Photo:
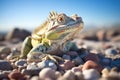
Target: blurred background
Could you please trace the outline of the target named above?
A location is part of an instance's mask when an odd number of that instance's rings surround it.
[[[84,28],[82,32],[80,33],[83,34],[83,33],[85,34],[79,37],[82,38],[86,38],[87,35],[87,39],[93,39],[91,36],[95,35],[94,38],[95,40],[96,33],[97,31],[97,36],[103,34],[101,35],[105,35],[106,33],[104,32],[109,32],[111,33],[107,33],[108,36],[109,38],[114,35],[118,35],[120,31],[120,0],[69,0],[71,1],[65,0],[0,0],[0,34],[2,34],[8,32],[12,29],[18,28],[17,29],[18,31],[16,32],[20,32],[19,29],[23,29],[28,31],[31,32],[38,26],[43,22],[45,21],[48,16],[50,11],[55,11],[59,13],[64,13],[68,15],[69,16],[73,14],[77,14],[83,18],[84,24]],[[99,30],[99,34],[98,32]]]

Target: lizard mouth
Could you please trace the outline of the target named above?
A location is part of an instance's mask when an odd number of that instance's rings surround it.
[[[82,29],[83,28],[82,24],[84,23],[80,23],[79,21],[77,22],[75,22],[70,24],[58,26],[53,27],[55,28],[57,33],[68,32],[74,31],[78,29]]]

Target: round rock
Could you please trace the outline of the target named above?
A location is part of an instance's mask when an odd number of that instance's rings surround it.
[[[65,80],[75,80],[75,74],[70,70],[68,70],[63,76]]]
[[[55,70],[57,70],[57,67],[55,63],[53,62],[55,61],[49,60],[45,60],[47,61],[43,61],[37,64],[37,65],[40,69],[47,68],[47,67],[51,68]]]
[[[56,80],[55,72],[56,71],[50,68],[44,68],[44,70],[43,68],[39,74],[40,79],[42,80],[46,80],[46,78],[50,78],[52,80]]]
[[[5,60],[0,60],[0,70],[12,70],[13,68],[10,62],[9,62]]]
[[[71,59],[70,55],[68,55],[64,54],[62,57],[62,58],[67,60],[71,60]]]
[[[100,78],[100,74],[97,70],[93,69],[87,69],[89,70],[84,70],[83,73],[85,80],[98,80]]]
[[[100,72],[101,72],[102,68],[102,66],[101,65],[96,63],[96,62],[89,60],[88,61],[84,63],[82,70],[82,71],[90,69],[95,69]]]
[[[88,54],[83,58],[85,62],[86,61],[91,60],[98,63],[99,61],[99,59],[97,55],[93,53],[90,53]]]
[[[25,79],[24,75],[19,72],[20,71],[15,70],[11,72],[8,76],[10,79],[11,80],[25,80]]]
[[[27,61],[24,59],[20,59],[20,60],[15,62],[15,65],[19,67],[24,66],[28,65],[27,64]]]

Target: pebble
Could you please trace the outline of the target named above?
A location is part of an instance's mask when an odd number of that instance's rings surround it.
[[[22,75],[19,71],[15,70],[14,70],[7,76],[11,79],[9,80],[25,80],[26,79],[23,74]]]
[[[25,59],[21,59],[17,61],[16,60],[15,65],[18,67],[23,67],[27,65],[27,61]]]
[[[60,67],[64,70],[68,70],[74,67],[75,67],[75,66],[74,62],[73,62],[69,60],[64,60],[66,61],[62,64],[60,64]]]
[[[117,67],[120,71],[120,59],[116,59],[112,61],[111,62],[110,66],[113,67]]]
[[[28,69],[30,70],[26,69],[22,69],[21,72],[23,74],[24,74],[32,76],[34,75],[38,75],[41,69]]]
[[[29,70],[34,70],[39,69],[35,63],[31,63],[29,64],[28,64],[26,69]]]
[[[41,62],[40,61],[37,65],[40,69],[47,68],[47,67],[51,68],[55,70],[57,70],[57,65],[53,62],[55,61],[50,60],[46,60]]]
[[[68,70],[63,76],[64,79],[67,80],[75,80],[75,74],[70,70]]]
[[[117,50],[112,48],[109,48],[105,50],[105,55],[108,56],[113,56],[117,54],[118,54]]]
[[[71,60],[74,61],[75,65],[80,65],[84,63],[84,61],[78,56],[75,58]]]
[[[108,68],[104,68],[101,72],[102,73],[102,77],[107,77],[110,71]]]
[[[97,70],[93,69],[87,69],[89,70],[84,70],[83,73],[85,80],[98,80],[100,78],[100,74]]]
[[[76,80],[84,80],[84,76],[83,76],[82,72],[76,72],[75,74]]]
[[[33,62],[33,63],[28,64],[26,69],[22,69],[21,73],[29,75],[38,75],[41,69],[37,67],[39,66],[35,65],[37,64]]]
[[[70,56],[72,59],[78,56],[78,53],[74,51],[71,51],[67,53],[69,56],[70,54]]]
[[[103,66],[110,66],[111,60],[110,58],[102,58],[104,59],[100,59],[102,60],[100,61]]]
[[[100,72],[101,72],[102,68],[103,67],[99,64],[98,64],[95,62],[91,60],[89,60],[85,62],[83,66],[82,71],[90,69],[95,69]]]
[[[29,80],[39,80],[39,76],[34,76]]]
[[[97,63],[99,62],[99,59],[97,55],[93,53],[90,53],[86,55],[83,59],[85,61],[91,60]]]
[[[82,72],[82,70],[79,66],[78,67],[74,67],[70,70],[74,73],[79,72]]]
[[[71,59],[70,55],[68,55],[64,54],[62,57],[62,58],[67,60],[71,60]]]
[[[12,70],[13,68],[10,62],[9,62],[5,60],[0,60],[0,70]]]
[[[52,80],[56,80],[55,72],[56,71],[50,68],[45,68],[41,70],[39,74],[40,79],[42,80],[46,80],[46,78],[50,79],[49,78]]]

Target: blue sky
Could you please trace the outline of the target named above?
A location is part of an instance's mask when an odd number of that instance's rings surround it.
[[[88,25],[112,25],[118,23],[120,23],[120,0],[0,0],[0,31],[5,31],[17,26],[21,28],[24,28],[30,30],[34,29],[35,27],[40,25],[47,17],[50,11],[56,11],[59,13],[65,13],[70,16],[71,15],[75,13],[82,17],[84,22],[85,26]]]

